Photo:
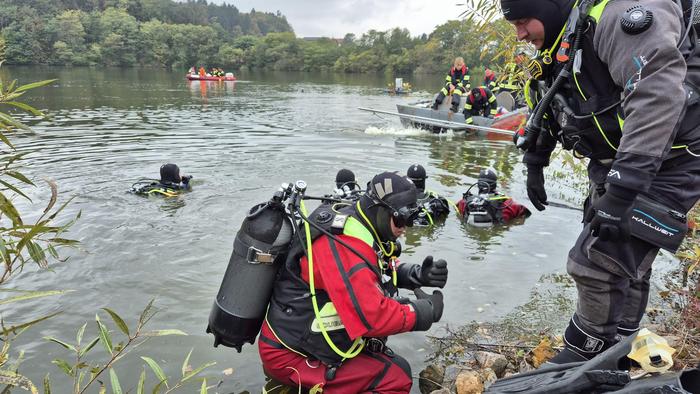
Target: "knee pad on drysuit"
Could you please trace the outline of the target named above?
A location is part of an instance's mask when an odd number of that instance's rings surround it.
[[[563,337],[565,345],[564,349],[552,359],[548,361],[553,364],[562,364],[566,363],[586,361],[591,359],[614,345],[617,341],[604,338],[587,332],[581,324],[578,317],[574,314],[565,332]]]

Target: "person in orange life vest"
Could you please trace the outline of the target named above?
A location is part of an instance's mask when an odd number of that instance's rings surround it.
[[[475,223],[484,223],[503,224],[520,217],[529,217],[532,213],[525,207],[517,203],[511,198],[501,194],[496,191],[497,185],[497,176],[496,171],[491,168],[485,168],[480,171],[477,183],[471,186],[464,194],[462,199],[457,202],[457,207],[464,220],[468,220],[470,215]],[[477,185],[478,194],[471,194],[471,188]]]
[[[487,87],[490,90],[495,94],[498,93],[499,88],[496,81],[496,76],[494,71],[490,69],[487,68],[485,71],[484,81],[483,82],[483,86]]]
[[[200,67],[199,70],[199,76],[201,77],[205,77],[206,75],[206,71],[204,67]]]
[[[445,78],[445,85],[436,97],[431,109],[437,110],[439,106],[448,95],[451,94],[451,111],[455,113],[459,111],[459,107],[461,100],[461,96],[467,92],[471,88],[469,70],[467,66],[466,66],[462,57],[457,57],[454,62],[454,66],[450,69]]]
[[[473,124],[473,116],[482,116],[492,118],[497,115],[497,104],[496,99],[492,92],[487,88],[483,86],[472,89],[466,100],[465,107],[463,111],[466,124]]]
[[[265,372],[279,382],[296,387],[323,389],[327,393],[409,393],[412,383],[410,367],[406,360],[391,351],[386,345],[387,336],[410,331],[424,331],[441,318],[443,307],[442,293],[436,290],[430,295],[420,290],[421,286],[444,287],[447,279],[447,262],[427,256],[421,264],[396,264],[397,239],[413,221],[418,213],[416,188],[410,180],[395,173],[386,172],[375,176],[369,184],[366,192],[353,204],[335,211],[327,204],[323,204],[308,216],[310,221],[328,229],[326,235],[319,231],[312,233],[311,261],[304,255],[302,242],[296,239],[279,274],[259,340],[259,352]],[[413,289],[417,299],[397,298],[399,288]]]

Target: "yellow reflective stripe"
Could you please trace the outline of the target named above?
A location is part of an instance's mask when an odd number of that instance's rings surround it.
[[[306,237],[309,282],[312,304],[315,316],[319,320],[320,313],[316,297],[314,279],[312,242],[310,228],[308,221],[304,223],[304,229]],[[330,337],[325,327],[325,324],[320,324],[319,327],[322,335],[329,346],[336,354],[344,359],[353,358],[357,356],[361,352],[364,347],[364,341],[362,337],[356,339],[347,351],[343,351],[337,347]],[[306,217],[309,217],[304,203],[302,200],[300,206],[301,213]]]
[[[470,110],[472,109],[472,105],[471,104],[467,102],[465,105],[465,109]]]
[[[496,196],[494,197],[489,197],[488,199],[489,201],[493,201],[506,200],[510,198],[511,197],[505,196]]]
[[[473,120],[471,116],[469,117],[465,120],[466,125],[467,124],[472,124],[473,122]]]
[[[593,119],[595,123],[597,128],[605,140],[608,145],[614,150],[617,151],[617,149],[609,140],[607,136],[600,125],[598,121],[596,116],[593,116]]]
[[[527,105],[530,110],[534,109],[534,105],[531,99],[531,84],[533,80],[532,79],[528,79],[524,87],[524,97]]]
[[[455,94],[461,96],[463,94],[461,90],[457,89],[456,88],[453,92],[453,94]]]
[[[494,95],[491,95],[488,101],[490,103],[494,103],[492,102],[496,101],[496,99]]]
[[[445,87],[441,90],[441,91],[446,97],[449,93],[446,87]]]
[[[434,222],[428,210],[424,208],[423,207],[423,211],[426,215],[430,224],[430,225],[434,225]]]
[[[450,83],[452,82],[452,78],[451,75],[448,74],[445,79],[446,82],[450,82]]]
[[[610,0],[603,0],[598,4],[591,8],[590,13],[589,11],[589,16],[593,18],[596,22],[596,24],[599,20],[605,7],[609,1]]]
[[[490,113],[491,115],[495,115],[497,114],[497,110],[495,109],[491,109]]]
[[[346,221],[343,231],[343,234],[356,238],[360,239],[371,247],[373,247],[374,239],[371,234],[369,230],[365,227],[356,219],[350,216],[349,216]]]

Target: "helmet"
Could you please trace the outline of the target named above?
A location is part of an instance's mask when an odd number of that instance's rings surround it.
[[[544,27],[544,41],[542,49],[547,49],[554,45],[555,41],[566,22],[573,6],[575,0],[500,0],[502,11],[503,9],[504,18],[509,21],[514,21],[520,19],[534,18],[540,21]]]
[[[175,164],[169,163],[161,166],[160,169],[160,178],[161,182],[166,183],[181,183],[180,171],[179,167]]]
[[[497,184],[497,174],[495,170],[491,168],[484,168],[480,170],[478,178],[478,189],[481,194],[491,193],[495,192]]]
[[[407,171],[407,177],[415,184],[417,189],[421,191],[425,189],[425,180],[427,177],[426,172],[423,166],[419,164],[412,164]]]
[[[377,242],[395,241],[396,237],[391,229],[390,220],[398,227],[411,227],[419,212],[417,205],[417,192],[416,187],[407,177],[401,176],[395,172],[385,172],[377,175],[369,182],[367,192],[360,200],[360,206],[369,225],[376,229],[376,235],[380,238]]]
[[[346,184],[352,186],[349,188],[353,189],[356,182],[355,174],[351,170],[347,169],[342,169],[338,171],[335,180],[336,186],[338,189],[342,188]]]

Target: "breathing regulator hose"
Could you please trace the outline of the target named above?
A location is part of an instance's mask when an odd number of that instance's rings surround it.
[[[319,329],[326,342],[333,351],[344,360],[356,357],[364,349],[364,341],[362,337],[357,338],[353,343],[348,350],[344,351],[335,344],[328,333],[321,315],[317,300],[314,275],[312,242],[311,231],[311,225],[321,232],[347,248],[366,262],[371,265],[369,261],[356,250],[346,243],[308,219],[308,212],[303,201],[305,198],[304,193],[306,189],[306,183],[302,181],[298,181],[294,186],[289,196],[288,208],[294,229],[302,243],[302,247],[307,257],[309,281],[309,288],[315,319],[318,324]],[[303,223],[305,239],[302,236],[296,219],[297,215]]]
[[[583,0],[580,10],[576,8],[572,11],[579,15],[576,19],[575,37],[571,49],[571,55],[564,67],[559,73],[549,89],[544,96],[538,103],[533,114],[528,121],[524,128],[524,133],[517,138],[516,146],[525,151],[537,143],[537,141],[542,131],[542,120],[546,112],[560,88],[567,80],[570,76],[576,54],[579,48],[585,24],[585,20],[588,16],[591,0]],[[569,23],[573,22],[569,19]]]

